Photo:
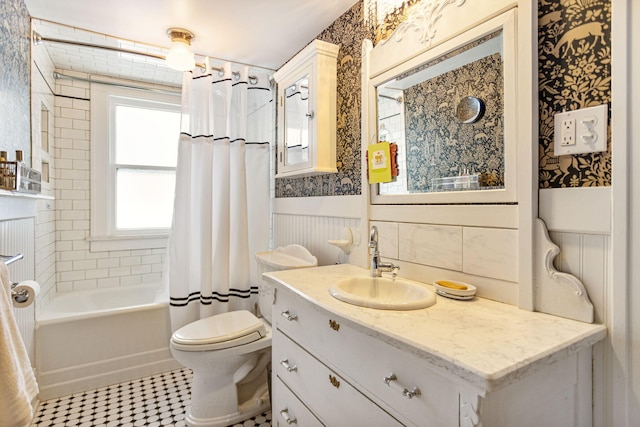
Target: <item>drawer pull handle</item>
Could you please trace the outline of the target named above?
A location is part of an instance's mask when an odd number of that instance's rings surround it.
[[[336,388],[339,388],[340,386],[340,381],[338,381],[336,377],[330,374],[329,376],[329,380],[332,385]]]
[[[292,321],[297,319],[297,315],[291,315],[289,312],[289,310],[286,310],[281,313],[281,314],[283,317],[289,321]]]
[[[284,409],[280,411],[281,416],[282,416],[287,424],[297,424],[297,420],[296,418],[289,415],[288,410],[289,409]]]
[[[330,318],[329,323],[330,327],[335,331],[339,331],[340,327],[340,324],[334,320],[331,320]]]
[[[411,390],[397,383],[397,376],[393,373],[389,374],[391,375],[382,378],[386,385],[402,393],[402,395],[410,399],[421,395],[420,389],[415,385]]]
[[[280,363],[287,371],[288,372],[293,372],[297,371],[297,365],[290,366],[288,359],[284,359],[280,361]]]

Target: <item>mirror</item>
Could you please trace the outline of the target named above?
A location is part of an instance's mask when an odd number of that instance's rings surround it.
[[[337,172],[336,159],[336,116],[337,56],[340,46],[319,40],[314,40],[275,73],[274,78],[278,86],[277,125],[277,161],[276,178],[297,176],[298,177]]]
[[[398,177],[392,182],[379,184],[378,195],[495,190],[503,190],[505,186],[505,119],[503,29],[498,30],[459,46],[439,56],[430,58],[425,62],[376,86],[378,140],[397,144]]]
[[[310,116],[309,101],[309,75],[307,74],[300,78],[293,84],[289,86],[285,89],[284,112],[285,133],[284,144],[285,144],[284,161],[284,165],[292,165],[309,162],[309,120]]]

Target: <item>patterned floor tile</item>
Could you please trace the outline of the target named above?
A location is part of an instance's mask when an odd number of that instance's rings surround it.
[[[40,402],[31,426],[36,427],[135,427],[139,426],[152,427],[168,426],[179,427],[185,426],[185,412],[190,403],[191,370],[181,369],[98,389]],[[271,427],[271,413],[266,413],[232,426],[234,427]]]

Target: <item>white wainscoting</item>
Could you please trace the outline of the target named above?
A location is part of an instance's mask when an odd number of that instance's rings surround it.
[[[15,262],[8,266],[11,282],[17,282],[34,279],[35,264],[34,249],[34,218],[24,218],[12,220],[0,221],[0,254],[5,255],[15,255],[19,253],[24,255],[23,259]],[[34,346],[35,304],[32,304],[27,307],[21,308],[14,308],[14,312],[20,333],[22,337],[30,359],[33,366],[34,356]]]
[[[555,260],[555,267],[560,271],[572,274],[583,282],[595,310],[594,321],[598,323],[605,323],[610,316],[611,302],[607,302],[607,295],[611,287],[611,225],[611,187],[606,187],[592,188],[560,189],[544,189],[539,191],[539,215],[546,223],[550,237],[560,248],[560,254]],[[610,351],[604,342],[594,347],[593,378],[593,425],[611,425],[607,420],[606,408],[610,406],[606,383],[605,354]]]
[[[610,235],[611,225],[611,187],[599,187],[597,188],[551,189],[540,190],[539,208],[540,216],[546,223],[551,239],[560,247],[560,253],[555,262],[555,267],[560,271],[572,274],[580,279],[584,284],[595,309],[595,322],[604,323],[606,306],[605,295],[609,284],[611,239]]]
[[[343,253],[341,249],[328,243],[329,240],[337,240],[344,239],[344,228],[352,228],[356,242],[361,240],[358,231],[360,224],[360,196],[335,196],[329,197],[294,198],[275,199],[274,204],[273,224],[274,232],[273,242],[275,247],[296,243],[305,246],[318,260],[319,265],[326,265],[349,262],[348,256]]]

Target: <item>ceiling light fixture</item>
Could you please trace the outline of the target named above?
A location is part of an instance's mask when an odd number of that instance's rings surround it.
[[[167,34],[171,41],[171,46],[166,57],[167,66],[178,71],[188,71],[193,69],[196,67],[194,54],[191,50],[191,40],[196,37],[188,30],[177,28],[171,28],[167,30]]]

